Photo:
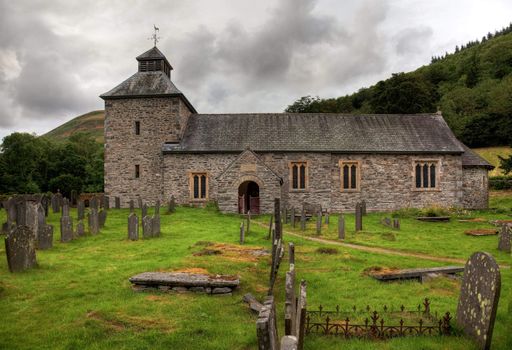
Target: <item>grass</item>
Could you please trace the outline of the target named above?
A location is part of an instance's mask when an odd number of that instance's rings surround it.
[[[18,274],[9,274],[5,258],[0,259],[0,349],[149,349],[158,348],[181,349],[256,349],[255,316],[241,300],[244,294],[250,292],[260,300],[265,296],[270,265],[268,256],[258,257],[248,254],[238,247],[240,216],[219,214],[213,210],[178,207],[176,213],[162,216],[162,238],[132,242],[127,240],[127,210],[110,210],[106,226],[99,235],[84,237],[67,244],[58,242],[58,215],[51,214],[48,221],[55,226],[54,249],[37,252],[38,268]],[[338,246],[332,246],[285,235],[285,240],[295,242],[297,278],[308,280],[308,308],[316,308],[321,304],[331,310],[338,304],[343,308],[386,305],[397,307],[402,304],[413,308],[426,297],[432,299],[432,311],[455,313],[460,282],[442,277],[422,284],[415,282],[381,283],[367,276],[364,271],[375,266],[406,268],[444,265],[432,261],[365,252]],[[491,253],[502,263],[512,264],[510,257],[496,251],[497,237],[466,237],[461,230],[488,225],[484,223],[459,223],[435,224],[403,220],[401,230],[392,232],[396,240],[381,238],[391,231],[378,223],[382,214],[370,214],[365,219],[365,233],[356,235],[348,232],[348,239],[356,243],[425,252],[434,255],[467,258],[473,251],[483,249]],[[241,275],[241,287],[230,298],[191,294],[137,293],[132,291],[128,277],[146,271],[173,271],[182,269],[202,269],[212,273]],[[305,349],[476,349],[470,340],[460,337],[416,337],[374,342],[308,335],[306,339]],[[507,349],[512,347],[509,328],[512,308],[511,297],[512,274],[510,269],[502,269],[502,291],[493,340],[493,349]],[[254,223],[243,247],[269,249],[270,242],[265,239],[268,230]],[[284,283],[286,264],[282,264],[276,289],[279,332],[283,335]],[[510,208],[512,196],[494,197],[492,204]],[[476,212],[475,216],[506,218],[506,213]],[[206,249],[221,250],[221,254],[194,254]],[[346,215],[347,227],[353,227],[353,216]],[[0,211],[0,221],[5,221],[5,211]],[[331,217],[331,227],[336,227],[336,217]],[[267,216],[256,219],[268,223]],[[325,229],[322,236],[331,237]],[[1,246],[0,257],[6,254]]]
[[[43,135],[45,137],[61,140],[69,137],[76,132],[83,132],[92,135],[97,142],[102,143],[104,142],[104,120],[105,114],[103,110],[93,111],[83,115],[76,117]]]
[[[500,164],[498,156],[507,157],[512,155],[512,148],[507,146],[501,146],[497,147],[491,147],[479,148],[471,149],[486,160],[496,168],[489,172],[489,176],[497,176],[504,175],[500,167],[499,169]]]

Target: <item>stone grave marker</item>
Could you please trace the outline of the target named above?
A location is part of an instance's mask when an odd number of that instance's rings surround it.
[[[275,230],[277,239],[281,239],[282,237],[282,223],[281,216],[280,203],[280,199],[275,197],[274,202],[274,210],[275,226]]]
[[[94,197],[90,199],[90,205],[89,205],[91,209],[95,209],[97,211],[99,208],[98,200],[96,196],[94,196]]]
[[[152,225],[153,221],[151,217],[150,216],[146,216],[142,218],[142,234],[144,239],[150,238],[153,236],[152,229]]]
[[[84,201],[80,200],[77,203],[77,216],[78,220],[83,220],[85,217],[85,205]]]
[[[53,213],[59,213],[60,211],[60,203],[58,198],[56,194],[53,194],[51,197],[51,205]]]
[[[290,219],[292,228],[295,228],[296,224],[295,213],[295,209],[293,206],[291,209]]]
[[[143,208],[143,202],[141,198],[139,197],[137,198],[138,204],[138,208],[141,209]]]
[[[275,305],[273,296],[268,296],[264,302],[257,319],[256,324],[258,344],[258,350],[279,350],[279,341],[278,337],[276,316]]]
[[[161,232],[161,225],[160,216],[159,214],[155,214],[152,218],[152,236],[155,237],[159,237]]]
[[[498,249],[498,250],[503,251],[509,253],[511,253],[511,246],[510,231],[507,225],[502,225],[502,228],[499,236]]]
[[[43,231],[45,230],[46,222],[45,212],[44,208],[41,204],[37,204],[36,207],[37,218],[36,235],[36,248],[40,249],[44,249],[46,248],[41,248],[41,240],[44,238],[40,237],[45,233]],[[53,236],[53,231],[52,234]]]
[[[68,216],[70,215],[69,208],[69,202],[67,198],[63,198],[62,211],[62,216]]]
[[[324,221],[326,225],[329,225],[329,212],[326,212],[325,217],[324,215],[325,219]]]
[[[120,197],[116,196],[115,199],[115,209],[119,209],[121,208],[120,201]]]
[[[363,215],[366,215],[367,213],[366,205],[366,201],[364,199],[361,203],[361,212],[362,210],[361,214]]]
[[[51,249],[53,246],[53,227],[52,225],[44,224],[39,228],[37,244],[37,248],[41,250]]]
[[[77,205],[78,195],[76,190],[71,190],[70,197],[70,204],[73,206]]]
[[[132,200],[130,200],[129,205],[130,213],[134,213],[135,208],[134,207],[134,201]]]
[[[98,219],[99,229],[104,228],[106,222],[107,216],[107,212],[105,208],[98,212]]]
[[[147,216],[148,214],[147,215],[148,209],[148,207],[146,203],[145,202],[142,206],[141,211],[141,217],[143,218]]]
[[[240,225],[240,229],[239,231],[240,237],[239,241],[241,245],[243,245],[245,240],[245,235],[244,222],[242,221]]]
[[[97,209],[93,208],[92,208],[88,214],[88,223],[89,233],[93,235],[95,235],[99,233],[99,217]]]
[[[362,231],[363,227],[362,222],[362,207],[361,203],[357,203],[356,205],[355,216],[355,231]]]
[[[154,215],[159,215],[160,213],[160,200],[156,200],[155,205],[154,211]]]
[[[135,213],[131,213],[128,218],[128,238],[133,241],[134,240],[138,240],[139,233],[138,232],[139,228],[137,215]]]
[[[345,220],[343,214],[340,214],[338,221],[338,239],[342,240],[345,239]]]
[[[305,209],[303,206],[301,214],[301,230],[304,231],[306,230],[306,216]]]
[[[295,264],[295,247],[293,242],[290,242],[289,245],[289,264]]]
[[[170,213],[174,213],[176,209],[176,205],[175,198],[174,196],[171,196],[170,200],[169,200],[167,212]]]
[[[12,272],[19,272],[33,267],[37,265],[35,248],[36,248],[35,236],[31,227],[24,225],[17,225],[7,234],[5,240],[6,254],[9,270]]]
[[[47,217],[49,212],[49,201],[50,201],[47,195],[44,195],[41,200],[41,203],[44,209],[45,213],[45,217]]]
[[[109,210],[110,208],[110,200],[109,196],[104,195],[103,198],[103,206],[104,210]]]
[[[400,230],[400,220],[398,218],[394,218],[396,219],[393,219],[393,228],[395,229]]]
[[[80,237],[85,235],[85,230],[83,220],[78,220],[76,227],[76,236]]]
[[[70,241],[73,240],[73,227],[72,218],[69,216],[62,216],[60,219],[61,242],[65,243]]]
[[[320,211],[317,213],[316,228],[316,234],[319,235],[321,234],[322,224],[322,213]]]
[[[285,207],[283,210],[284,212],[284,223],[287,224],[288,224],[289,221],[287,220],[289,220],[288,215],[288,208]]]
[[[500,295],[501,281],[499,266],[490,254],[483,252],[476,252],[470,257],[465,266],[464,274],[457,309],[456,321],[460,328],[464,330],[464,333],[474,339],[478,344],[480,349],[490,349],[494,324]]]

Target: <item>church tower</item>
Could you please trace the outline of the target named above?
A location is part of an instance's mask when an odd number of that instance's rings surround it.
[[[120,196],[122,207],[127,207],[130,200],[136,201],[139,197],[148,204],[153,204],[158,199],[163,200],[163,161],[162,148],[165,143],[180,143],[190,115],[197,112],[184,95],[171,80],[172,65],[156,46],[138,56],[138,72],[111,90],[99,96],[105,101],[105,122],[104,127],[105,143],[104,178],[105,194],[109,196]]]

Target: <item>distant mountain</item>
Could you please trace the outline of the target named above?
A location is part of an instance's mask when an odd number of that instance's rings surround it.
[[[42,136],[58,140],[62,140],[67,138],[73,134],[78,132],[82,132],[92,135],[97,142],[102,143],[104,142],[104,121],[105,113],[102,109],[97,111],[93,111],[83,115],[81,115],[63,124],[43,135]]]
[[[439,57],[432,57],[431,63],[411,72],[394,74],[388,79],[349,95],[324,99],[317,97],[306,96],[297,100],[286,108],[286,112],[313,113],[317,112],[332,113],[371,114],[376,113],[432,113],[440,109],[445,119],[458,138],[470,147],[507,146],[512,144],[512,25],[461,46],[457,46],[453,53],[447,53]]]

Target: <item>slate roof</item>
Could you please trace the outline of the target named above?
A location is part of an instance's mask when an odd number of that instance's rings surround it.
[[[465,167],[484,167],[490,170],[494,169],[495,167],[477,154],[468,147],[462,143],[460,143],[464,150],[464,152],[462,155],[462,166]]]
[[[276,113],[272,114],[191,114],[181,144],[163,144],[163,153],[185,152],[190,153],[240,152],[248,148],[257,152],[289,151],[294,152],[306,151],[315,152],[368,153],[441,153],[462,154],[464,150],[440,114],[390,115],[307,114]]]
[[[174,84],[163,71],[153,71],[149,72],[137,72],[117,86],[111,90],[99,96],[104,100],[125,98],[144,97],[156,97],[177,96],[181,97],[194,114],[196,112],[194,108],[179,89]]]
[[[170,66],[171,70],[173,69],[166,57],[163,54],[155,45],[154,47],[138,56],[136,58],[137,61],[152,60],[158,59],[162,59]]]

